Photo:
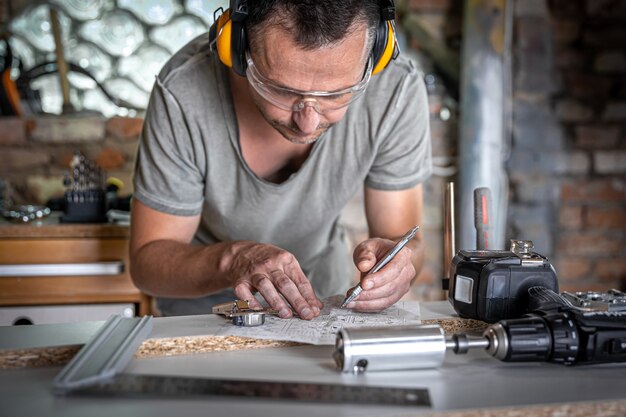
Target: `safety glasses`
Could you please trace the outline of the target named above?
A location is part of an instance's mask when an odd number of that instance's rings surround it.
[[[301,111],[307,107],[311,107],[321,114],[341,109],[347,106],[361,96],[366,89],[370,79],[373,67],[371,58],[369,59],[362,79],[356,84],[352,86],[341,90],[331,91],[302,91],[276,85],[271,81],[260,74],[250,56],[246,50],[247,67],[246,74],[249,83],[258,94],[273,105],[284,110],[296,112]]]

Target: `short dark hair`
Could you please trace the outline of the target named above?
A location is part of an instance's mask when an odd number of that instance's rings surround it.
[[[251,45],[266,25],[278,25],[292,35],[297,45],[305,49],[311,50],[336,43],[346,37],[356,23],[363,23],[367,25],[369,34],[368,39],[371,47],[381,15],[379,0],[248,0],[249,13],[246,22],[246,28]]]

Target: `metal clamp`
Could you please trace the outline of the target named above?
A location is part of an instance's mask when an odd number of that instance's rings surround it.
[[[219,304],[212,307],[212,313],[224,315],[226,317],[232,319],[233,324],[237,326],[249,327],[262,325],[265,321],[265,315],[267,314],[278,315],[278,310],[267,309],[257,310],[250,308],[248,300],[234,300],[236,301]]]

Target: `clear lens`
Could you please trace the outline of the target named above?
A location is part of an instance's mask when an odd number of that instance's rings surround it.
[[[318,113],[322,114],[326,112],[337,110],[345,107],[362,95],[366,88],[371,77],[372,65],[371,59],[368,60],[367,66],[363,77],[361,81],[353,86],[345,89],[331,92],[321,91],[299,91],[276,85],[259,73],[248,53],[246,53],[247,61],[247,68],[246,73],[248,81],[254,90],[266,100],[279,108],[290,111],[300,111],[308,107],[313,107]]]

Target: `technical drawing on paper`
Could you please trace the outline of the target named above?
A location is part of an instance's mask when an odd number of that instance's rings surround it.
[[[310,321],[302,320],[298,318],[284,319],[272,316],[266,316],[264,325],[253,327],[237,327],[228,322],[221,327],[219,334],[265,339],[293,341],[319,345],[334,345],[337,331],[345,327],[370,327],[420,324],[419,302],[401,301],[397,303],[380,313],[361,313],[339,307],[343,301],[344,297],[339,295],[323,299],[324,307],[318,317]]]

